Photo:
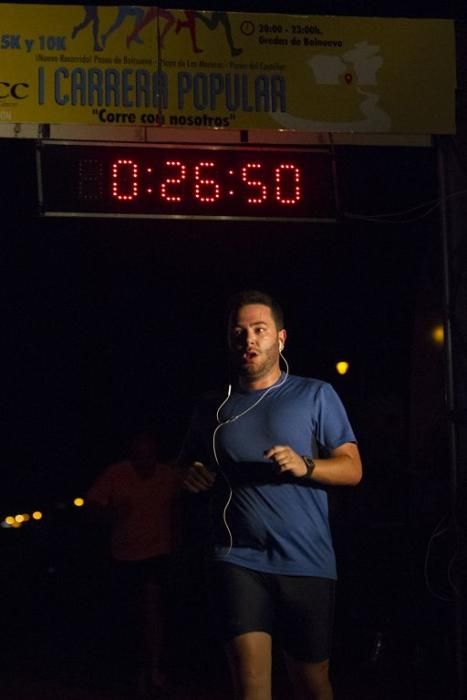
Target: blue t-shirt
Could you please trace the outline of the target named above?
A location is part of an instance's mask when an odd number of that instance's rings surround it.
[[[201,401],[193,416],[182,453],[184,460],[198,460],[219,473],[212,495],[214,554],[215,558],[264,572],[289,575],[300,575],[336,578],[336,565],[329,524],[326,491],[316,482],[301,482],[291,475],[278,475],[272,462],[264,458],[264,452],[276,445],[288,445],[299,454],[325,456],[327,451],[348,442],[355,442],[355,437],[342,403],[330,384],[314,379],[283,374],[273,388],[261,390],[235,390],[220,411],[221,426],[217,427],[216,413],[224,397],[210,396]],[[226,508],[231,488],[233,492]]]

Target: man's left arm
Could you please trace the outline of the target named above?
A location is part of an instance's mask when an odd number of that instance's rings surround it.
[[[287,445],[276,445],[266,451],[264,456],[277,464],[279,474],[289,472],[298,479],[308,480],[325,485],[344,486],[358,485],[362,477],[362,465],[358,447],[354,442],[347,442],[329,450],[329,458],[312,458],[306,455],[300,455]]]

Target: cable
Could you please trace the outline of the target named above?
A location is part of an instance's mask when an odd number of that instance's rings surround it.
[[[428,201],[402,211],[377,214],[372,215],[356,214],[349,212],[344,212],[343,216],[349,219],[353,219],[379,223],[394,224],[399,224],[412,223],[421,220],[433,212],[441,205],[442,199],[441,198]],[[429,208],[420,215],[404,219],[392,219],[389,217],[402,217],[429,206]],[[453,198],[465,195],[467,194],[467,188],[450,194],[444,198],[445,202]]]
[[[223,427],[241,418],[258,406],[272,391],[278,389],[286,382],[289,375],[289,364],[281,351],[280,356],[284,362],[286,367],[285,373],[279,383],[272,385],[250,406],[242,412],[223,421],[221,419],[220,412],[230,399],[232,388],[231,384],[228,385],[227,395],[217,409],[216,413],[216,417],[218,424],[213,432],[212,439],[212,449],[215,462],[228,487],[228,496],[222,512],[222,519],[228,533],[229,539],[229,545],[227,549],[227,554],[229,554],[233,546],[233,536],[227,520],[227,511],[233,496],[233,489],[229,479],[222,467],[219,460],[216,445],[216,440],[217,432]]]
[[[441,529],[439,529],[444,522],[448,517],[448,515],[444,515],[434,529],[429,539],[424,561],[424,575],[425,583],[430,594],[434,597],[444,602],[450,602],[451,598],[441,595],[434,590],[431,585],[428,569],[432,546],[435,539],[447,533],[449,529],[446,525]],[[448,580],[452,588],[450,578],[450,572],[452,561],[448,566]]]

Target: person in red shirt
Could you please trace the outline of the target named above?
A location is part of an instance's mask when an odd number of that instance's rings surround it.
[[[130,590],[134,596],[138,623],[142,625],[143,635],[138,631],[144,642],[142,669],[140,673],[140,686],[148,690],[159,690],[166,682],[161,656],[166,638],[167,622],[166,594],[171,576],[172,557],[177,546],[178,518],[178,499],[181,481],[177,468],[160,462],[157,456],[157,443],[153,434],[143,433],[133,437],[127,459],[111,465],[105,469],[88,491],[86,505],[89,512],[95,516],[100,513],[109,517],[111,528],[111,556],[120,591],[126,596]]]

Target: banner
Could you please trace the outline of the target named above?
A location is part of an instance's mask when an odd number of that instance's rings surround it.
[[[134,6],[48,5],[24,5],[4,4],[0,6],[0,122],[66,124],[96,124],[249,129],[278,129],[323,132],[432,134],[455,133],[455,52],[454,23],[450,20],[365,18],[197,11]]]

